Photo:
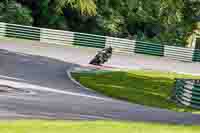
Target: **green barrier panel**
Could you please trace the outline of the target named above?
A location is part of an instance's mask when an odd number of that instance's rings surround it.
[[[40,40],[40,29],[38,28],[23,26],[14,25],[10,24],[7,24],[6,27],[6,29],[5,33],[6,37],[12,37],[24,39],[36,40]]]
[[[188,106],[193,108],[200,109],[200,101],[190,100],[183,96],[179,96],[182,94],[179,94],[178,98],[180,102],[181,103]]]
[[[79,33],[74,33],[74,45],[83,46],[98,48],[104,48],[105,46],[106,38],[105,36],[101,36],[89,34]]]
[[[189,107],[200,109],[200,80],[196,80],[182,79],[177,79],[175,85],[175,92],[176,100],[180,103],[186,106],[191,106]]]
[[[194,50],[193,57],[193,61],[196,62],[200,62],[200,50],[196,50],[198,49]]]
[[[159,56],[164,56],[164,45],[159,44],[149,43],[138,41],[136,41],[135,49],[135,53],[145,54]]]

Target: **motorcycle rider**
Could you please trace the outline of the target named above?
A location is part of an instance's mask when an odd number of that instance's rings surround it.
[[[108,61],[109,57],[110,59],[112,55],[112,48],[110,45],[108,48],[104,48],[103,50],[98,52],[98,54],[94,57],[95,58],[91,60],[90,63],[91,64],[96,65],[100,65]]]

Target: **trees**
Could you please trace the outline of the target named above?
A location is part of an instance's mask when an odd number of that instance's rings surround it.
[[[80,27],[77,25],[76,27],[72,25],[78,22],[73,19],[76,18],[80,18],[80,20],[86,16],[92,16],[96,14],[96,5],[94,0],[42,0],[38,1],[30,0],[17,0],[27,6],[28,6],[32,9],[33,13],[34,21],[33,25],[36,26],[50,28],[60,29],[64,30],[71,29],[76,30],[73,28]],[[68,14],[69,14],[70,12],[70,16],[65,15]]]
[[[62,9],[67,6],[69,6],[78,10],[82,13],[81,14],[85,15],[89,15],[93,16],[96,15],[97,11],[96,13],[96,5],[94,0],[55,0],[56,6],[56,11],[62,13]]]
[[[115,36],[118,37],[122,35],[123,33],[125,21],[123,16],[122,15],[119,10],[120,3],[117,2],[121,2],[119,0],[113,1],[115,0],[107,0],[101,1],[103,0],[98,0],[97,3],[97,5],[99,5],[97,9],[98,14],[96,18],[97,22],[97,25],[102,31],[105,35]]]
[[[66,30],[68,29],[67,22],[65,19],[64,15],[62,14],[58,14],[54,9],[54,3],[51,2],[51,0],[44,0],[36,2],[38,3],[37,6],[37,10],[35,12],[35,17],[34,15],[35,21],[35,23],[34,24],[41,27],[56,29]]]
[[[160,40],[163,41],[167,42],[169,44],[173,44],[184,43],[181,41],[182,36],[181,34],[183,33],[182,29],[184,25],[184,18],[183,11],[185,4],[184,6],[183,0],[175,0],[177,1],[171,0],[161,0],[160,2],[159,19],[160,24],[162,25],[164,29],[162,33],[160,35]]]
[[[31,10],[30,10],[27,8],[22,6],[21,4],[14,1],[10,1],[6,0],[6,1],[0,3],[0,21],[10,23],[20,24],[27,25],[32,25],[33,21],[33,19],[31,15]]]
[[[184,44],[188,37],[195,29],[197,24],[200,20],[200,0],[128,0],[42,0],[38,1],[32,0],[4,0],[0,5],[0,21],[15,23],[24,24],[42,27],[59,29],[91,33],[113,36],[118,37],[128,37],[141,40],[150,41],[154,41],[165,42],[169,44]]]

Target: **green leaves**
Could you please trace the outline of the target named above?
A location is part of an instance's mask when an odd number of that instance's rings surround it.
[[[32,25],[33,21],[33,19],[31,15],[31,10],[27,9],[29,8],[24,7],[20,4],[14,1],[10,1],[6,4],[2,3],[0,3],[0,21],[5,22],[19,24],[28,25]]]
[[[51,3],[51,1],[49,0],[43,0],[38,2],[39,4],[38,3],[39,7],[38,5],[38,11],[35,18],[35,22],[38,26],[47,28],[58,29],[67,30],[68,28],[67,23],[63,14],[59,14],[55,11],[53,7],[55,6]]]
[[[56,4],[56,8],[57,12],[58,12],[62,13],[62,9],[67,6],[71,6],[70,7],[80,11],[81,14],[84,15],[95,16],[97,12],[96,11],[96,5],[94,0],[56,0],[57,6]]]
[[[123,25],[124,27],[125,22],[123,16],[121,16],[121,15],[117,13],[112,13],[114,14],[111,14],[107,17],[102,16],[98,16],[98,20],[97,18],[98,22],[97,20],[99,26],[106,31],[103,31],[110,35],[113,36],[118,36],[123,32],[124,28]]]
[[[159,15],[161,22],[166,24],[168,25],[178,23],[182,21],[183,17],[183,13],[184,3],[183,4],[182,0],[175,0],[177,1],[171,0],[161,0],[160,7],[160,11]]]
[[[191,33],[195,30],[200,28],[192,26],[200,21],[200,0],[42,0],[38,1],[34,0],[3,0],[3,2],[0,2],[0,21],[23,24],[31,25],[33,21],[32,15],[34,18],[34,26],[40,26],[48,28],[53,28],[66,30],[69,29],[73,31],[85,32],[90,33],[96,33],[102,35],[108,35],[118,37],[127,37],[141,39],[147,41],[155,40],[163,42],[174,43],[179,43],[183,44],[190,33]],[[32,9],[32,11],[24,7],[25,5]],[[21,3],[21,4],[14,2],[16,1]]]

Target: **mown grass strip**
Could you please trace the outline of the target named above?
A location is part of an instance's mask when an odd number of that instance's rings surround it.
[[[199,126],[182,125],[171,125],[152,123],[139,123],[123,122],[103,121],[73,121],[75,122],[69,121],[51,121],[31,120],[22,120],[18,121],[1,121],[0,124],[0,131],[3,133],[199,133],[200,129],[200,128]]]
[[[78,81],[85,86],[89,88],[93,89],[106,95],[111,97],[120,99],[128,101],[134,103],[148,106],[167,109],[179,112],[187,112],[200,113],[200,110],[197,110],[185,107],[178,105],[168,99],[171,96],[175,81],[175,78],[190,78],[199,79],[200,77],[195,76],[164,72],[152,71],[145,71],[141,70],[139,71],[118,72],[96,73],[73,73],[72,76]]]

